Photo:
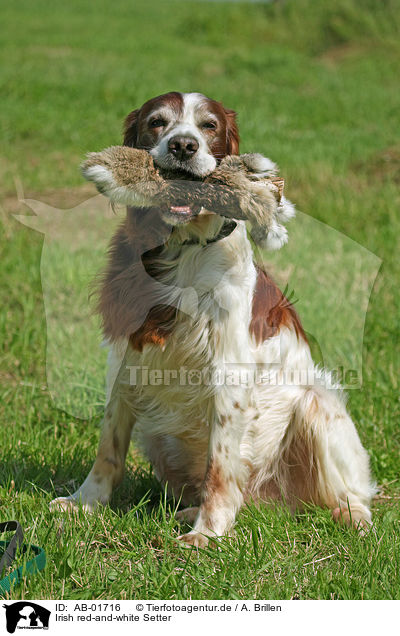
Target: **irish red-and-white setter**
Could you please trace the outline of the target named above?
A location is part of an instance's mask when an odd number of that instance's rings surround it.
[[[370,503],[373,493],[368,458],[346,408],[340,388],[334,384],[329,373],[314,366],[299,316],[265,271],[255,265],[244,222],[228,220],[206,211],[188,220],[185,207],[172,209],[168,215],[155,208],[142,209],[131,207],[111,243],[108,264],[101,283],[99,306],[109,350],[108,386],[103,427],[97,457],[87,478],[74,495],[52,501],[54,508],[80,505],[91,511],[99,504],[106,504],[123,476],[125,460],[132,434],[152,464],[159,480],[187,507],[178,514],[192,525],[191,531],[178,538],[188,544],[204,546],[210,537],[225,535],[235,522],[236,515],[245,501],[283,500],[293,508],[307,502],[331,508],[334,518],[364,528],[371,522]],[[239,137],[235,113],[201,94],[172,92],[152,99],[126,117],[123,144],[148,150],[157,165],[198,180],[212,172],[224,156],[239,153]],[[259,159],[260,175],[273,164],[266,158]]]

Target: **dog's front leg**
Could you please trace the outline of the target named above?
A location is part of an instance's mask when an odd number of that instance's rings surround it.
[[[209,442],[208,463],[206,474],[201,493],[201,504],[192,531],[178,538],[185,543],[199,547],[205,547],[208,542],[208,537],[225,535],[233,525],[237,514],[243,502],[243,494],[248,480],[248,469],[245,462],[241,462],[240,451],[240,446],[244,431],[244,419],[242,410],[232,408],[230,412],[220,413],[211,427]]]
[[[121,481],[123,477],[126,457],[131,437],[131,433],[134,422],[134,416],[117,391],[111,397],[106,406],[102,431],[96,459],[92,468],[84,482],[76,492],[69,496],[55,499],[50,503],[51,509],[73,509],[81,505],[86,512],[91,512],[100,504],[104,505],[108,503],[113,490]]]

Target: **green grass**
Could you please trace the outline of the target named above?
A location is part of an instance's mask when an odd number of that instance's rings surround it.
[[[3,154],[0,163],[2,228],[0,337],[1,341],[1,519],[19,518],[29,540],[46,548],[49,563],[44,571],[14,591],[12,598],[292,598],[399,599],[400,459],[398,240],[399,232],[400,139],[398,133],[398,76],[400,5],[393,0],[293,1],[268,5],[207,2],[64,2],[22,1],[2,7],[0,46],[1,137]],[[370,456],[373,473],[384,494],[374,504],[374,531],[361,540],[350,530],[333,525],[329,512],[311,508],[294,518],[283,508],[243,509],[232,537],[197,553],[175,544],[174,502],[166,500],[150,469],[131,449],[125,481],[107,509],[92,518],[60,519],[48,513],[48,501],[80,484],[91,466],[97,444],[103,355],[90,360],[79,322],[79,316],[68,316],[75,329],[70,350],[65,350],[68,334],[59,343],[50,328],[62,324],[70,296],[85,301],[87,287],[101,260],[107,225],[86,222],[81,235],[60,233],[43,255],[49,276],[40,277],[43,235],[19,224],[11,215],[28,213],[16,200],[15,184],[25,195],[60,208],[71,208],[93,193],[83,184],[77,166],[86,152],[119,142],[122,117],[149,97],[170,90],[199,90],[222,101],[239,112],[243,151],[261,151],[278,162],[286,179],[288,196],[312,219],[301,216],[290,226],[291,244],[271,259],[274,270],[282,271],[299,300],[299,309],[330,365],[343,359],[348,365],[355,350],[355,365],[362,365],[363,387],[349,392],[349,408]],[[84,367],[87,390],[53,401],[46,373],[46,347],[59,345],[72,375]],[[98,228],[96,250],[85,250],[85,236]],[[49,315],[43,299],[49,284],[53,301]],[[333,227],[340,235],[319,227],[313,218]],[[357,333],[356,342],[349,338],[353,324]],[[326,329],[314,332],[321,320]],[[343,352],[332,348],[343,341]]]

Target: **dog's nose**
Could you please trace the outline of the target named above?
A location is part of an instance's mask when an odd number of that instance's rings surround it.
[[[179,136],[174,136],[169,140],[168,145],[168,151],[175,156],[178,160],[185,160],[189,159],[198,151],[199,145],[195,138],[191,137]]]

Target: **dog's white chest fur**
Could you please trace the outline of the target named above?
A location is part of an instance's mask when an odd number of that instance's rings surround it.
[[[249,324],[251,319],[251,303],[256,277],[250,244],[245,237],[245,226],[240,224],[233,234],[219,243],[214,243],[205,247],[189,246],[185,254],[178,259],[175,265],[165,272],[163,283],[186,290],[191,287],[190,304],[185,307],[189,313],[181,312],[176,324],[163,349],[155,344],[146,345],[141,353],[132,349],[126,342],[111,346],[109,361],[108,396],[109,398],[119,369],[118,381],[123,387],[124,395],[137,419],[136,434],[143,430],[152,435],[176,435],[180,437],[195,436],[207,439],[209,423],[215,409],[215,396],[220,391],[224,376],[233,366],[246,365],[255,361],[250,346]]]

